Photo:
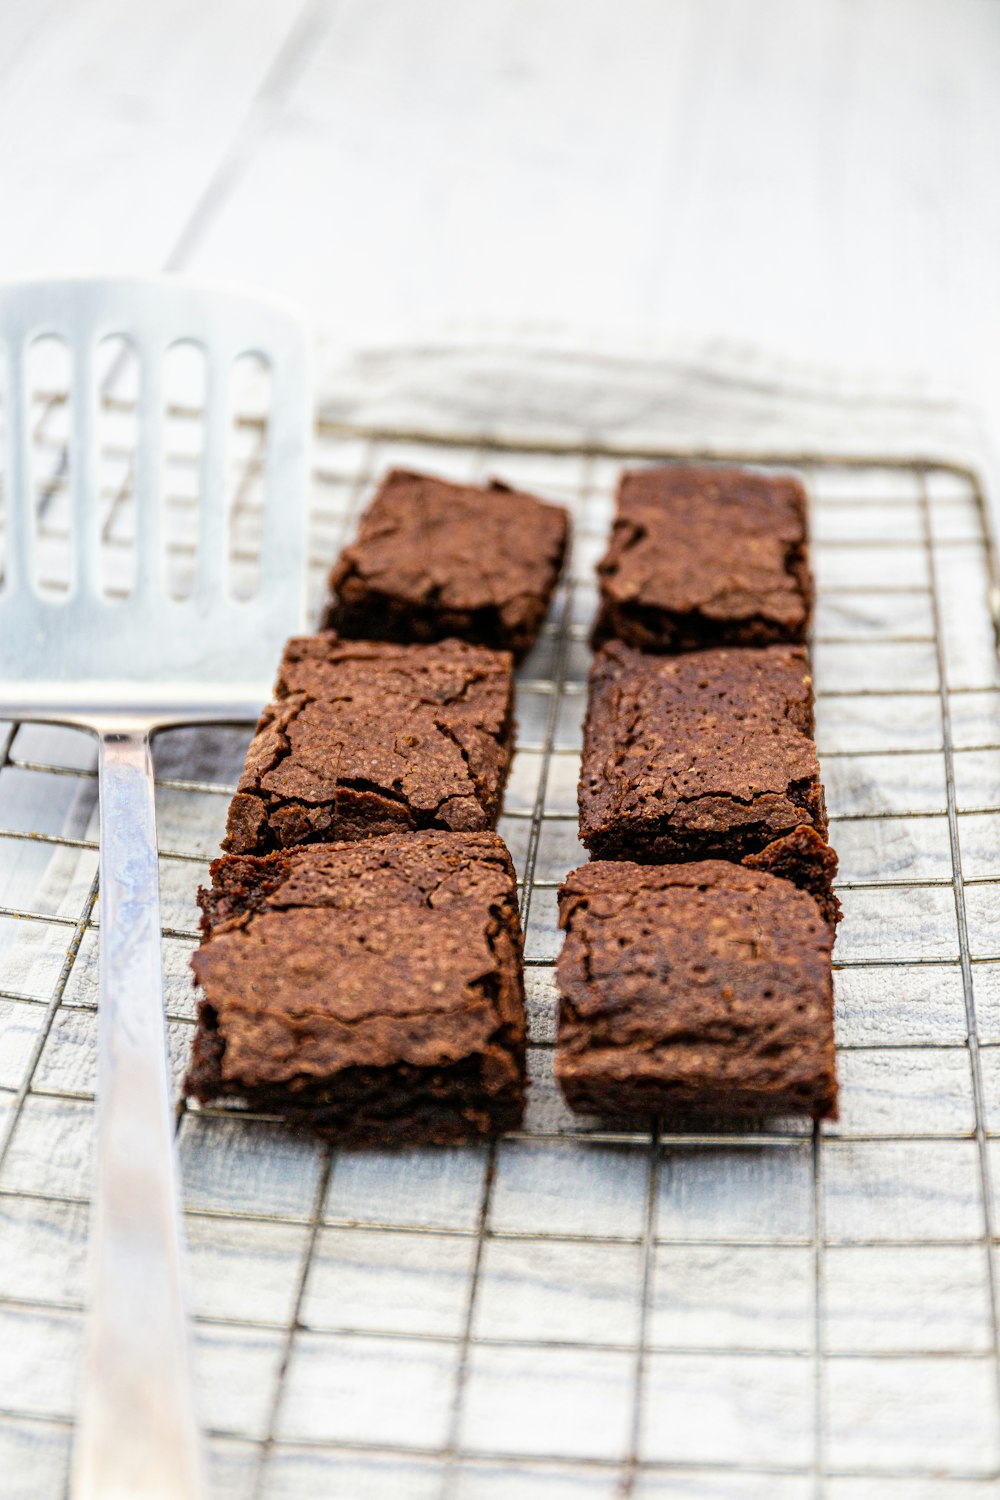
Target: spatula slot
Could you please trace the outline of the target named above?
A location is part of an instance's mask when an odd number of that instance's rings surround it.
[[[78,543],[72,528],[71,486],[76,459],[70,440],[75,396],[71,358],[66,340],[47,334],[30,341],[24,365],[27,430],[27,471],[29,492],[27,552],[30,579],[41,596],[54,600],[65,600],[69,595]]]
[[[135,588],[137,572],[137,510],[135,482],[138,435],[137,405],[140,376],[139,358],[132,340],[116,334],[99,341],[95,363],[98,392],[95,442],[99,504],[99,546],[98,589],[103,596],[110,599],[130,598]]]
[[[270,423],[272,371],[269,362],[261,355],[250,353],[239,356],[233,363],[230,384],[226,488],[227,494],[226,513],[229,519],[229,545],[227,561],[227,591],[234,599],[249,600],[256,596],[260,588],[262,528],[265,499],[265,472]]]
[[[170,345],[163,358],[164,434],[161,473],[163,520],[165,593],[172,599],[191,598],[196,586],[198,550],[204,527],[206,434],[206,402],[208,394],[208,371],[204,348],[191,340],[181,340]]]

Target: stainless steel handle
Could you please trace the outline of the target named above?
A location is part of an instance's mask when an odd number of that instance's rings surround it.
[[[91,1243],[91,1298],[72,1489],[73,1500],[201,1500],[204,1494],[199,1436],[195,1419],[183,1274],[179,1186],[172,1125],[163,992],[153,771],[147,731],[105,729],[100,739],[100,951],[98,1117],[98,1169]]]

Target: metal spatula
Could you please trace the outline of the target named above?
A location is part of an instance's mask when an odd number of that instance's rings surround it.
[[[304,337],[288,313],[232,294],[170,281],[115,280],[21,284],[0,288],[0,376],[4,429],[4,570],[0,596],[0,715],[86,727],[99,736],[100,844],[100,950],[97,1187],[91,1234],[92,1284],[73,1484],[75,1500],[189,1500],[204,1493],[191,1381],[182,1268],[182,1234],[166,1051],[151,734],[158,727],[209,720],[253,720],[266,700],[283,640],[302,624],[308,405]],[[138,370],[134,475],[135,579],[125,598],[104,593],[96,439],[102,396],[99,350],[112,335],[128,341]],[[205,374],[199,518],[191,597],[172,598],[167,582],[163,483],[164,361],[180,341],[201,347]],[[29,349],[43,336],[65,341],[72,385],[66,467],[71,558],[62,593],[48,592],[38,574],[41,552],[32,463],[32,393],[28,387]],[[234,362],[252,352],[269,368],[270,393],[261,490],[259,580],[254,597],[236,599],[231,584],[229,520],[224,499],[230,420],[228,393]]]

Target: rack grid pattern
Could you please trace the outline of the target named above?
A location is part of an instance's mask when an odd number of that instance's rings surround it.
[[[573,557],[545,634],[518,676],[519,746],[500,827],[518,867],[525,924],[532,1089],[525,1131],[491,1147],[387,1153],[331,1151],[266,1119],[206,1108],[179,1116],[203,1414],[211,1434],[214,1495],[231,1500],[397,1497],[401,1500],[667,1500],[986,1500],[1000,1479],[997,1244],[1000,1137],[1000,676],[987,604],[988,550],[981,499],[971,476],[912,466],[809,465],[818,603],[814,649],[819,745],[846,910],[835,954],[842,1120],[817,1130],[786,1120],[749,1135],[614,1130],[566,1111],[552,1078],[557,883],[585,855],[577,840],[575,795],[596,559],[605,544],[619,459],[603,453],[557,454],[322,433],[313,483],[312,598],[378,476],[393,463],[474,479],[494,473],[573,507]],[[0,1468],[6,1500],[55,1500],[64,1495],[82,1314],[94,1066],[98,908],[94,754],[86,735],[12,724],[0,740]],[[194,894],[217,847],[249,731],[211,728],[164,733],[156,749],[169,1027],[176,1076],[183,1070],[195,1011],[186,962],[196,940]],[[51,463],[43,525],[60,546],[60,403],[40,408],[39,448]],[[251,537],[260,434],[250,423],[231,494]],[[168,476],[179,516],[195,506],[196,445],[180,442]],[[128,552],[128,462],[107,492],[106,539]]]

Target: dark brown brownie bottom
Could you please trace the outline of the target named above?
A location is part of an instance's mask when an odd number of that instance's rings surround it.
[[[833,1024],[830,927],[813,898],[780,878],[724,862],[708,861],[670,866],[594,862],[571,873],[560,892],[560,918],[567,937],[556,968],[560,998],[556,1074],[569,1105],[580,1112],[615,1116],[657,1113],[670,1117],[807,1115],[816,1118],[836,1117],[837,1093]]]
[[[485,1099],[481,1067],[476,1061],[435,1068],[417,1068],[402,1064],[394,1068],[343,1069],[332,1083],[320,1085],[303,1081],[280,1087],[246,1087],[238,1097],[249,1110],[278,1118],[347,1147],[441,1145],[494,1136],[519,1127],[523,1114],[523,1098],[513,1091]],[[188,1095],[207,1103],[231,1092],[221,1084],[222,1042],[211,1010],[196,1034],[187,1081]]]
[[[502,842],[495,834],[426,832],[343,844],[311,845],[262,857],[226,855],[212,866],[213,886],[201,893],[203,940],[191,963],[203,993],[186,1086],[189,1095],[202,1102],[232,1099],[349,1145],[443,1143],[498,1134],[519,1125],[524,1107],[524,1021],[521,941],[513,866]]]

